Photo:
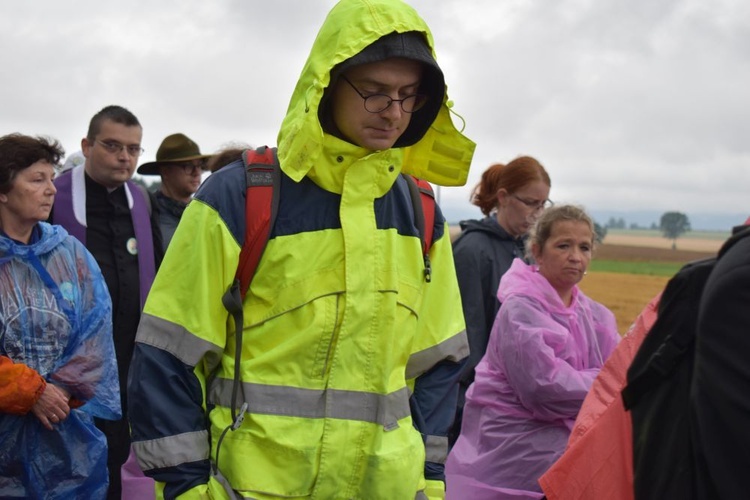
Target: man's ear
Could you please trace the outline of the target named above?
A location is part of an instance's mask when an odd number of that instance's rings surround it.
[[[88,158],[90,148],[94,145],[90,143],[89,144],[88,138],[84,137],[81,141],[81,150],[85,158]]]

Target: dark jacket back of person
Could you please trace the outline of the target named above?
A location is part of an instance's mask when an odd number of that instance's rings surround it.
[[[744,342],[748,349],[743,349],[741,337],[747,337],[750,317],[746,312],[750,297],[750,232],[745,230],[740,234],[735,234],[721,249],[718,257],[687,264],[668,283],[661,297],[657,319],[649,331],[628,370],[628,384],[623,391],[623,400],[632,417],[633,435],[634,495],[637,500],[671,498],[690,499],[747,498],[747,489],[742,483],[740,470],[750,466],[750,439],[741,439],[750,408],[750,398],[745,397],[750,376],[746,359],[750,351],[750,342]]]
[[[463,394],[474,378],[474,369],[481,359],[486,349],[490,332],[500,305],[497,299],[497,291],[501,277],[510,267],[514,258],[524,258],[523,240],[509,235],[499,224],[493,215],[480,220],[467,220],[460,223],[462,232],[453,245],[453,252],[461,295],[470,349],[469,362],[465,365],[461,378],[462,391],[459,404],[463,403]]]
[[[723,246],[720,257],[706,283],[699,308],[695,352],[694,369],[690,397],[690,413],[696,459],[696,499],[744,499],[749,497],[747,482],[744,478],[750,467],[750,306],[750,228],[742,227],[732,239],[734,244]]]
[[[172,238],[184,211],[188,204],[168,197],[159,190],[152,195],[155,201],[154,206],[158,208],[157,214],[158,223],[162,238],[163,250],[165,252]]]

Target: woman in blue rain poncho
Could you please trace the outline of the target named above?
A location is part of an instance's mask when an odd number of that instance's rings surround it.
[[[121,413],[118,381],[111,329],[111,302],[98,265],[80,242],[68,235],[63,228],[46,224],[56,191],[52,179],[63,151],[57,142],[15,134],[0,137],[0,444],[0,498],[105,498],[108,486],[106,439],[94,425],[93,418],[118,419]]]

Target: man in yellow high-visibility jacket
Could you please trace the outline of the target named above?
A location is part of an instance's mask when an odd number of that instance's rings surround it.
[[[240,356],[235,355],[234,326],[220,298],[233,281],[244,236],[245,173],[241,161],[227,165],[209,177],[185,212],[152,289],[139,330],[129,383],[131,425],[138,462],[166,498],[345,499],[443,498],[443,468],[461,364],[468,350],[447,225],[438,208],[430,254],[432,281],[426,282],[419,232],[403,172],[443,185],[464,184],[475,145],[456,130],[450,118],[444,77],[434,57],[432,34],[414,9],[398,0],[343,0],[332,9],[320,31],[296,87],[278,137],[278,156],[282,172],[279,207],[272,232],[244,302],[244,333]],[[234,420],[233,390],[237,404],[248,404],[243,421]],[[240,359],[236,378],[235,359]]]

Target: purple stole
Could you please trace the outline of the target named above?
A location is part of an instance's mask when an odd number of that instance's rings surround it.
[[[129,191],[132,197],[133,203],[130,211],[137,245],[137,253],[139,268],[140,296],[141,310],[144,305],[155,275],[155,263],[151,223],[144,192],[132,181],[127,181],[125,189]],[[74,195],[81,204],[85,218],[85,185],[84,172],[75,172],[80,182],[73,186],[73,174],[75,170],[85,168],[81,165],[55,178],[54,182],[57,189],[54,205],[53,223],[62,225],[71,235],[86,245],[86,227],[76,217],[74,206]]]

